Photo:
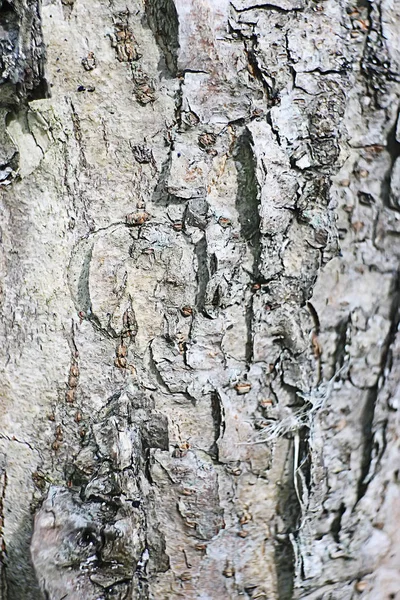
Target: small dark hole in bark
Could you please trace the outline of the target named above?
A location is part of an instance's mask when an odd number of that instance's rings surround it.
[[[33,89],[29,92],[28,96],[28,100],[30,101],[42,99],[51,97],[49,86],[47,80],[43,77]]]
[[[85,547],[90,545],[91,544],[96,545],[97,541],[93,533],[90,528],[85,528],[81,533],[81,535],[78,544],[81,546]]]

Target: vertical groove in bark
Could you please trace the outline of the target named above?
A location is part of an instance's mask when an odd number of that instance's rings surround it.
[[[393,278],[390,294],[392,303],[389,311],[390,327],[382,349],[379,378],[374,387],[370,389],[366,402],[362,421],[364,444],[361,462],[361,473],[358,488],[357,503],[365,495],[368,485],[368,476],[374,450],[374,434],[373,427],[375,419],[375,411],[378,400],[379,389],[384,385],[387,372],[390,372],[392,364],[391,351],[400,323],[400,282],[399,271]],[[383,424],[383,437],[385,437],[386,424]]]
[[[157,42],[162,50],[167,68],[173,76],[176,76],[177,68],[177,55],[179,47],[179,29],[178,16],[175,5],[173,0],[146,0],[145,3],[148,21]]]

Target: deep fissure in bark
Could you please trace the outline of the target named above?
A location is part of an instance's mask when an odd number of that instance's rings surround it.
[[[367,476],[370,470],[374,439],[374,432],[373,428],[375,412],[379,389],[384,385],[385,379],[390,371],[392,359],[391,354],[391,349],[400,324],[400,270],[392,280],[391,293],[392,301],[390,309],[390,328],[382,349],[380,364],[380,375],[375,386],[369,390],[365,404],[362,420],[364,442],[361,463],[361,473],[358,485],[357,502],[364,496],[368,486]]]

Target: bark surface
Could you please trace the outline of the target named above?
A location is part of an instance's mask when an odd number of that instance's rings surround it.
[[[399,294],[400,174],[400,5],[394,0],[269,0],[42,0],[2,0],[0,4],[1,363],[0,470],[0,597],[8,600],[241,599],[386,600],[400,598],[399,384],[400,380]]]

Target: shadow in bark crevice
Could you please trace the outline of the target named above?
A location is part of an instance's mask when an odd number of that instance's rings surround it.
[[[285,527],[284,531],[280,532],[275,544],[275,561],[277,580],[277,588],[279,600],[292,600],[293,594],[296,564],[295,566],[295,556],[292,543],[289,534],[295,535],[301,514],[300,507],[294,485],[293,474],[294,470],[293,453],[291,444],[288,451],[287,458],[284,470],[282,474],[282,482],[280,495],[277,507],[277,513],[281,518]]]
[[[146,0],[145,4],[148,23],[152,31],[157,44],[161,50],[165,61],[166,69],[160,64],[158,65],[164,76],[168,74],[175,78],[177,74],[177,58],[179,46],[179,24],[177,11],[173,0]]]
[[[252,146],[252,141],[250,132],[246,129],[240,136],[237,141],[237,146],[234,154],[234,158],[237,171],[237,184],[236,207],[240,224],[241,235],[247,243],[249,249],[253,256],[253,275],[255,279],[259,279],[259,263],[261,252],[260,217],[259,213],[260,193],[259,186],[256,175],[256,167],[255,158]]]
[[[375,411],[379,392],[382,387],[381,379],[386,380],[388,371],[390,372],[392,360],[391,357],[391,348],[398,330],[400,322],[400,273],[399,271],[393,279],[391,288],[392,300],[392,304],[390,314],[391,324],[390,329],[384,344],[381,356],[380,374],[375,385],[368,391],[362,416],[362,423],[364,443],[363,446],[361,464],[361,472],[358,485],[356,506],[360,500],[366,493],[369,483],[374,475],[369,474],[374,446],[374,423]],[[384,430],[386,429],[386,424],[383,424]]]
[[[170,171],[171,165],[171,156],[170,151],[165,161],[163,162],[159,176],[152,195],[151,202],[158,205],[163,206],[167,206],[174,203],[170,198],[168,191],[166,189],[166,185]]]
[[[260,281],[259,265],[261,253],[260,214],[259,216],[260,194],[259,184],[256,175],[256,161],[252,145],[252,140],[250,132],[246,128],[238,139],[234,157],[237,173],[237,192],[235,204],[238,213],[241,235],[244,239],[253,257],[253,271],[252,276],[255,283]],[[246,348],[246,361],[249,365],[253,358],[253,322],[254,318],[253,299],[251,295],[246,308],[246,327],[247,331]]]
[[[203,312],[205,305],[207,287],[210,277],[209,263],[207,249],[207,242],[205,237],[202,237],[195,246],[195,253],[197,260],[197,270],[196,274],[197,284],[196,307],[199,312]]]
[[[214,430],[214,441],[209,451],[210,456],[216,461],[219,461],[219,454],[218,441],[224,433],[225,429],[225,422],[223,412],[223,406],[220,399],[219,394],[215,391],[211,393],[211,411]]]
[[[399,112],[396,120],[387,137],[387,142],[386,149],[390,157],[390,166],[382,180],[380,193],[382,198],[383,205],[395,210],[400,210],[400,205],[396,205],[396,202],[391,197],[391,188],[393,169],[395,162],[400,156],[400,144],[396,137],[396,130],[397,122],[400,118],[400,112]]]
[[[13,107],[23,105],[30,101],[50,97],[49,88],[44,71],[46,57],[43,39],[39,0],[27,3],[2,1],[0,8],[0,16],[4,37],[2,49],[3,58],[2,63],[3,71],[0,75],[0,106]]]
[[[6,558],[2,567],[2,584],[5,583],[5,591],[2,586],[0,589],[0,597],[6,600],[45,600],[39,586],[34,567],[31,558],[30,549],[30,545],[33,528],[33,519],[26,517],[20,527],[14,534],[6,549]]]

